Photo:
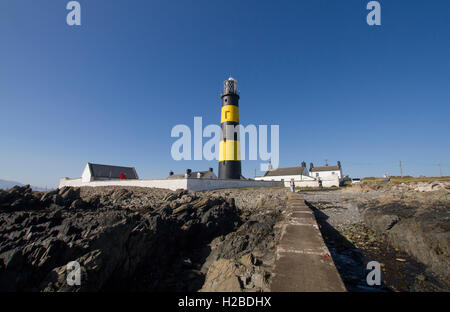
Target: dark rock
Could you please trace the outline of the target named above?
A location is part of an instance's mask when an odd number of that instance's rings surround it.
[[[19,268],[23,262],[23,257],[22,252],[19,248],[15,248],[1,255],[6,270]]]
[[[72,202],[80,198],[80,191],[81,190],[70,187],[65,187],[59,191],[59,195],[61,196],[62,202],[65,206],[69,206],[73,203]],[[58,204],[57,202],[54,203]]]
[[[46,192],[41,196],[40,200],[44,206],[48,206],[49,204],[54,203],[54,199],[53,201],[54,196],[58,194],[58,190],[53,190],[51,191]]]
[[[51,202],[52,203],[59,206],[64,206],[65,204],[65,203],[61,195],[59,194],[55,194],[53,195],[52,195],[50,200]]]
[[[403,202],[380,203],[376,201],[365,203],[363,216],[366,223],[369,227],[377,233],[386,235],[386,239],[390,245],[410,255],[431,269],[434,273],[442,278],[444,282],[450,280],[450,274],[448,270],[450,247],[450,226],[448,221],[450,216],[450,211],[448,203],[438,201],[434,203],[432,207],[428,207],[428,203],[405,199]]]
[[[235,230],[239,222],[239,212],[231,202],[222,198],[205,199],[192,192],[172,192],[171,202],[161,200],[170,192],[148,189],[142,191],[133,189],[111,188],[103,190],[63,188],[56,192],[39,193],[36,198],[27,188],[17,188],[10,194],[1,193],[2,203],[13,203],[21,209],[27,210],[36,206],[34,199],[41,205],[45,205],[46,209],[27,211],[0,212],[0,290],[17,291],[90,291],[128,289],[151,290],[177,289],[194,291],[200,289],[204,275],[196,269],[200,260],[193,261],[188,273],[186,265],[179,265],[182,259],[191,258],[195,250],[202,249],[217,235],[223,235]],[[82,267],[83,282],[81,287],[69,287],[65,280],[67,272],[66,264],[71,261],[78,261]],[[170,281],[174,274],[180,277],[174,285]],[[173,212],[170,204],[175,201],[178,209]],[[147,280],[146,276],[152,276],[151,280]]]
[[[370,217],[370,214],[366,214],[366,221],[376,232],[380,233],[384,233],[389,230],[390,230],[399,222],[400,218],[396,215],[383,215],[375,217]]]
[[[77,199],[73,201],[70,207],[72,209],[81,209],[87,207],[86,203],[81,200],[81,199]]]
[[[101,197],[100,195],[93,195],[83,199],[87,204],[87,207],[96,208],[100,207]]]
[[[16,211],[30,209],[41,209],[39,198],[36,197],[38,193],[33,193],[31,187],[28,185],[25,186],[16,186],[6,191],[2,191],[0,198],[0,210],[9,211]]]

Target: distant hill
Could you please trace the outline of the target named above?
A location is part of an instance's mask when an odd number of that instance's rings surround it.
[[[0,179],[0,189],[5,189],[3,190],[9,189],[17,185],[18,186],[23,186],[27,184],[25,184],[13,181],[4,180]],[[46,189],[41,187],[31,186],[31,188],[35,191],[46,191]],[[51,188],[47,189],[50,190]]]

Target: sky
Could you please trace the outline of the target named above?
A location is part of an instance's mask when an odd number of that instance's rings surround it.
[[[170,170],[181,174],[187,169],[206,170],[211,166],[217,174],[218,161],[173,161],[170,151],[175,139],[170,134],[174,125],[185,124],[193,128],[194,116],[202,116],[204,125],[220,123],[222,82],[230,76],[237,79],[240,92],[240,120],[243,125],[280,125],[280,167],[297,166],[303,160],[316,166],[341,161],[344,173],[354,177],[400,175],[399,161],[402,161],[403,175],[426,175],[439,176],[441,167],[443,175],[450,175],[450,76],[450,1],[381,1],[381,26],[369,26],[366,22],[368,0],[228,1],[195,0],[175,1],[81,0],[81,26],[67,26],[67,0],[0,0],[0,178],[40,186],[57,186],[60,177],[79,177],[87,162],[135,167],[141,178],[166,177]],[[252,177],[262,161],[243,161],[243,176]]]

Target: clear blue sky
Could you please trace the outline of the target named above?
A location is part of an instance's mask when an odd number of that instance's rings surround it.
[[[86,162],[135,166],[142,178],[166,177],[169,171],[182,172],[187,168],[204,169],[212,166],[217,173],[217,161],[172,161],[170,148],[175,139],[170,137],[170,129],[177,124],[193,125],[193,116],[202,116],[205,124],[219,123],[222,82],[231,75],[238,80],[241,92],[240,115],[242,124],[280,124],[280,166],[294,166],[304,160],[316,164],[342,162],[344,172],[354,176],[381,176],[384,172],[399,175],[399,160],[403,161],[405,175],[439,175],[438,163],[442,163],[443,174],[450,175],[450,107],[450,1],[382,1],[382,27],[369,27],[366,23],[366,0],[324,1],[214,1],[208,0],[170,1],[80,0],[82,8],[82,26],[70,28],[66,23],[66,0],[1,0],[0,8],[0,178],[43,186],[55,186],[62,176],[79,177]],[[260,162],[245,161],[243,174],[252,177]]]

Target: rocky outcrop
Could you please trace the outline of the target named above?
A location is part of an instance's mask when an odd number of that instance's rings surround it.
[[[30,185],[24,186],[15,186],[7,191],[0,190],[0,211],[9,211],[7,212],[19,211],[25,209],[40,209],[43,207],[38,195],[32,192]]]
[[[394,190],[397,189],[403,191],[427,192],[442,191],[450,191],[450,182],[444,181],[434,181],[430,182],[420,182],[406,183],[402,183],[396,186],[394,186]]]
[[[448,254],[449,250],[450,234],[448,190],[444,187],[448,182],[439,181],[435,182],[415,182],[398,184],[369,182],[332,192],[318,191],[306,193],[305,197],[312,207],[316,208],[315,213],[328,247],[348,289],[358,291],[372,291],[366,284],[365,264],[369,261],[375,260],[381,263],[387,289],[403,291],[444,291],[450,289],[448,265],[450,260]],[[433,191],[422,192],[419,187],[432,186]]]
[[[204,197],[193,192],[109,187],[99,189],[87,188],[67,188],[45,193],[35,193],[28,186],[0,192],[0,291],[87,291],[110,290],[198,290],[201,286],[205,277],[198,271],[197,275],[194,267],[179,264],[197,256],[197,251],[205,246],[215,237],[224,235],[236,229],[240,224],[239,212],[232,199]],[[75,260],[81,265],[82,285],[74,287],[67,284],[67,264]],[[177,275],[176,285],[171,275]]]
[[[448,269],[450,246],[450,222],[449,224],[450,211],[448,202],[437,201],[433,202],[409,201],[408,200],[387,202],[381,200],[377,201],[372,201],[362,205],[363,216],[366,224],[377,233],[385,236],[390,245],[409,254],[428,267],[445,281],[450,281],[450,275]]]
[[[401,182],[403,183],[395,182],[391,182],[387,183],[379,182],[368,180],[363,180],[360,186],[355,187],[363,190],[361,191],[367,192],[373,190],[378,190],[397,193],[402,192],[415,192],[419,193],[428,192],[434,192],[441,191],[446,192],[450,191],[450,181],[438,181],[440,180],[432,181],[421,181]]]
[[[239,285],[239,290],[262,291],[269,291],[269,280],[275,259],[276,245],[279,242],[280,230],[274,226],[281,219],[281,215],[280,211],[272,211],[266,214],[257,216],[252,218],[243,224],[238,230],[227,235],[216,238],[211,244],[211,252],[206,261],[202,269],[206,273],[206,280],[201,291],[237,291],[237,285]]]
[[[227,190],[201,193],[132,187],[64,188],[44,193],[34,192],[27,186],[0,192],[0,291],[106,291],[110,290],[183,291],[266,291],[279,235],[276,224],[280,217],[286,195],[285,190]],[[81,273],[81,286],[68,286],[67,277],[73,267],[66,265],[73,261],[79,262]]]
[[[215,291],[224,292],[240,292],[243,287],[240,282],[239,276],[245,274],[245,267],[241,266],[236,262],[232,260],[226,259],[220,259],[213,262],[209,267],[205,283],[200,291],[207,292]]]
[[[201,291],[269,291],[269,282],[276,255],[276,246],[280,238],[280,229],[276,226],[282,219],[282,212],[286,204],[286,190],[265,190],[266,194],[256,190],[227,190],[208,193],[212,196],[231,196],[242,210],[241,218],[244,222],[236,231],[214,239],[210,245],[211,251],[201,270],[206,273],[206,279]]]

